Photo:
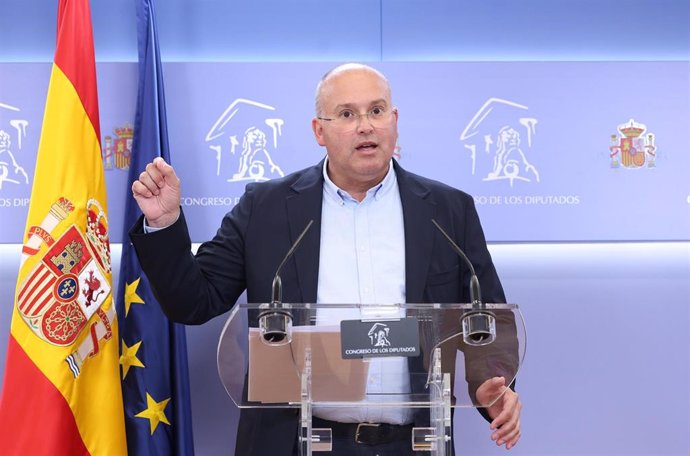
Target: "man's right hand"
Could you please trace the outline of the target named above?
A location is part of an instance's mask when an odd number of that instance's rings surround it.
[[[132,185],[133,195],[146,220],[149,227],[160,228],[170,226],[180,217],[180,181],[171,165],[167,164],[162,157],[157,157],[151,162]]]

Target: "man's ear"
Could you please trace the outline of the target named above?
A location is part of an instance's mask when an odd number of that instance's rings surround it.
[[[318,119],[313,117],[312,122],[312,129],[314,133],[315,138],[317,142],[320,146],[325,146],[325,142],[323,136],[323,127],[322,122]]]

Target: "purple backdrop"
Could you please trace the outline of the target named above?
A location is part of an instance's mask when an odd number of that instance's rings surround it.
[[[690,240],[690,135],[690,100],[687,96],[689,62],[535,62],[479,63],[457,62],[451,63],[383,63],[376,65],[389,76],[400,115],[399,161],[410,170],[448,183],[474,195],[490,241],[579,241]],[[313,113],[313,91],[317,78],[333,65],[325,63],[167,63],[165,73],[172,160],[183,181],[183,202],[195,242],[210,238],[223,214],[233,207],[248,182],[279,177],[318,161],[325,152],[313,140],[310,124]],[[0,68],[0,230],[0,243],[21,243],[42,117],[50,64],[3,64]],[[98,65],[102,143],[107,179],[113,242],[121,242],[121,216],[127,187],[125,167],[130,149],[136,90],[136,64],[111,63]]]

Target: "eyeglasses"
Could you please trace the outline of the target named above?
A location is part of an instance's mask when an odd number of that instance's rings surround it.
[[[317,117],[317,119],[324,121],[332,122],[334,126],[344,129],[354,129],[358,126],[361,119],[365,117],[374,128],[382,128],[386,126],[392,114],[398,110],[395,108],[388,109],[380,106],[376,106],[364,114],[361,114],[350,109],[343,109],[333,118]]]

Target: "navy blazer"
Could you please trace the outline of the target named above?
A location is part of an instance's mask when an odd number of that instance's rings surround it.
[[[200,246],[195,257],[190,252],[191,242],[183,214],[170,228],[144,235],[141,218],[129,233],[142,266],[163,309],[171,320],[188,324],[200,324],[231,309],[242,292],[246,289],[248,302],[270,302],[271,285],[275,271],[292,244],[311,219],[315,222],[282,272],[283,302],[307,303],[316,302],[318,277],[323,185],[323,162],[276,180],[249,184],[239,202],[224,218],[214,238]],[[472,262],[481,285],[484,302],[505,303],[504,293],[486,245],[484,234],[471,196],[442,183],[407,172],[393,159],[403,211],[405,244],[406,303],[447,303],[470,302],[468,269],[431,222],[432,217],[447,231]],[[291,456],[297,437],[297,409],[242,409],[236,448],[236,455],[262,455]]]

